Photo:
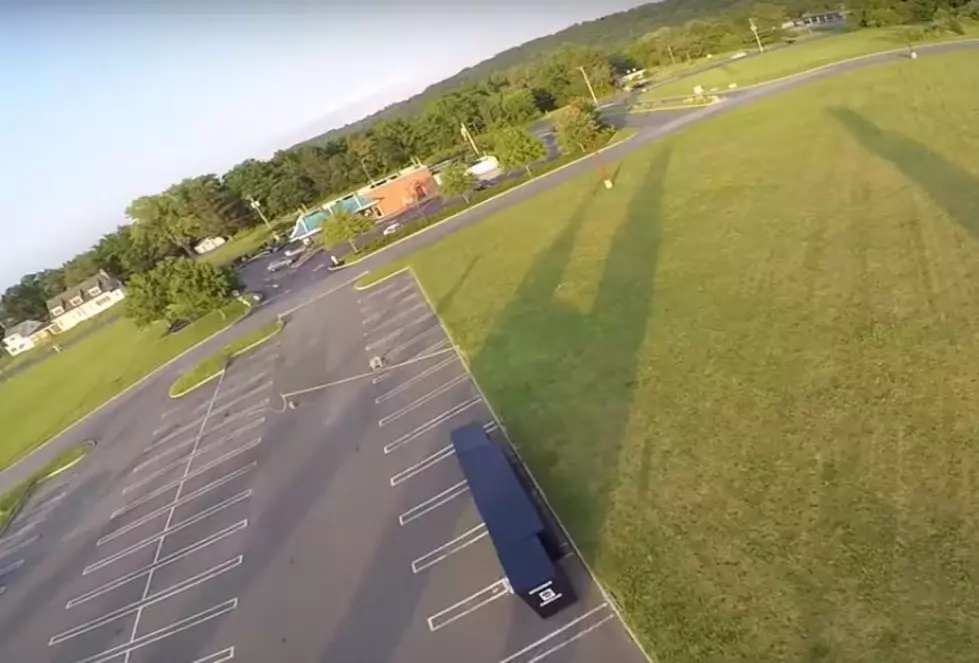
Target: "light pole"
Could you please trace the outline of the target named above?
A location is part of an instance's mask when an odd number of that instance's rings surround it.
[[[758,47],[759,53],[764,53],[764,48],[762,44],[758,33],[758,29],[753,18],[749,18],[750,26],[752,32],[755,38]]]
[[[482,155],[477,146],[471,134],[464,123],[460,123],[461,130],[461,134],[471,147],[478,158],[482,158]]]
[[[592,86],[585,70],[584,66],[580,66],[579,69],[581,72],[596,108],[599,106],[598,101]]]
[[[253,197],[250,196],[245,199],[247,199],[252,209],[256,211],[267,228],[277,243],[279,240],[279,236],[273,229],[263,211],[260,203]]]

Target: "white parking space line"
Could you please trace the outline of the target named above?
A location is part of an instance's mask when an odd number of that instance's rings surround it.
[[[458,384],[468,380],[468,373],[463,373],[446,382],[389,415],[383,417],[378,421],[378,425],[382,427],[399,418],[409,413],[428,402],[449,391]]]
[[[387,302],[381,305],[380,309],[367,315],[364,319],[363,324],[369,325],[381,318],[393,308],[395,308],[406,302],[419,298],[419,294],[417,290],[399,298],[397,301]],[[362,307],[362,312],[365,312]]]
[[[375,403],[379,404],[401,393],[420,381],[433,374],[442,368],[458,360],[456,356],[451,356],[443,360],[419,373],[383,394],[375,399]]]
[[[227,483],[244,474],[243,470],[238,470],[216,480],[150,512],[139,518],[103,536],[96,541],[96,546],[100,546],[113,540],[145,524],[166,513],[171,509],[190,502],[199,497]]]
[[[27,561],[23,558],[17,561],[6,565],[7,566],[0,567],[0,578],[20,568]]]
[[[199,470],[190,474],[184,479],[175,480],[114,511],[110,516],[110,520],[114,519],[174,488],[182,481],[186,481],[192,478],[206,468],[199,468]],[[247,465],[207,484],[198,490],[203,491],[232,480],[248,472],[257,467],[257,461],[253,461]]]
[[[208,471],[220,464],[254,448],[261,443],[262,438],[257,438],[250,442],[242,445],[203,465],[187,475],[182,480],[187,481]],[[156,489],[151,493],[139,499],[145,501],[148,499],[159,495],[180,485],[182,479],[177,479]],[[136,502],[128,504],[126,508],[131,508]],[[128,492],[125,487],[122,492]]]
[[[260,380],[267,377],[271,373],[271,369],[266,369],[249,376],[245,380],[230,385],[223,389],[216,402],[220,402],[229,397],[239,394],[241,390],[251,386]],[[273,385],[273,380],[269,379],[253,389],[253,391],[267,388]],[[199,405],[194,411],[202,409]]]
[[[93,563],[83,569],[82,575],[87,575],[128,556],[147,546],[160,541],[170,534],[191,526],[221,511],[247,499],[252,495],[252,490],[249,489],[199,512],[175,525],[170,526],[158,533],[147,537],[142,540]]]
[[[495,600],[512,594],[512,590],[506,578],[503,578],[457,603],[429,617],[427,621],[431,632],[436,631],[467,615],[485,605]]]
[[[134,614],[139,610],[184,592],[219,576],[241,565],[243,558],[241,554],[205,571],[190,577],[163,590],[150,594],[139,600],[111,611],[94,619],[71,628],[50,638],[48,645],[52,646],[79,636],[124,617]]]
[[[466,481],[462,480],[445,490],[419,504],[405,512],[399,516],[399,523],[403,526],[417,519],[461,495],[466,493],[469,489]]]
[[[581,615],[558,629],[503,659],[498,663],[511,663],[521,657],[558,636],[577,624],[599,613],[608,608],[608,604],[604,602],[603,603]],[[595,628],[603,623],[608,619],[614,617],[614,614],[604,616],[602,620],[588,629],[584,632],[580,632],[574,639]],[[553,647],[543,653],[538,652],[530,661],[537,661],[556,650]],[[562,642],[557,649],[574,640],[569,639]]]
[[[410,280],[403,283],[399,281],[395,281],[384,287],[374,290],[372,289],[363,295],[357,302],[363,304],[365,303],[380,296],[393,296],[405,292],[414,288],[414,283]]]
[[[408,357],[405,361],[411,360],[439,350],[448,344],[448,339],[443,339],[429,346],[415,354]]]
[[[422,338],[434,332],[441,331],[441,327],[432,326],[419,332],[410,338],[385,353],[386,355],[391,356],[396,355]]]
[[[145,448],[143,452],[149,452],[168,443],[181,435],[199,428],[205,417],[201,416],[189,423],[173,431],[163,438],[152,443]],[[222,420],[220,425],[207,432],[213,432],[218,428],[240,418],[253,414],[269,403],[269,399],[267,398],[256,403],[248,409],[237,413]],[[216,405],[211,413],[211,419],[219,412],[229,409],[240,402],[254,396],[265,388],[258,388],[228,403]]]
[[[399,337],[407,330],[433,318],[433,314],[430,311],[406,323],[400,327],[364,347],[367,351],[371,351]]]
[[[485,524],[481,523],[455,538],[413,561],[411,565],[412,572],[416,574],[444,560],[453,554],[460,551],[477,542],[489,534]]]
[[[390,485],[393,487],[431,467],[441,461],[454,455],[455,450],[451,443],[420,461],[390,477]]]
[[[160,452],[138,464],[131,472],[137,473],[149,466],[193,444],[198,441],[196,437],[191,437]],[[260,426],[266,421],[266,417],[262,416],[229,433],[225,434],[218,442],[212,442],[207,446],[212,446],[221,443],[227,442],[241,434]]]
[[[102,652],[77,661],[74,663],[105,663],[121,655],[127,654],[166,638],[231,612],[237,608],[238,599],[234,598],[173,623],[167,626],[111,648]]]
[[[536,663],[553,653],[581,638],[587,635],[609,621],[615,618],[614,614],[607,615],[597,622],[563,641],[559,642],[530,659],[527,663]]]
[[[408,433],[403,435],[384,447],[384,453],[389,454],[416,439],[427,432],[432,430],[442,423],[463,412],[482,401],[479,397],[474,397],[455,406],[431,419]]]
[[[382,315],[378,316],[380,323],[375,327],[367,332],[374,333],[382,331],[415,312],[428,306],[425,302],[420,302],[399,311],[388,317]],[[365,326],[371,324],[365,318]],[[388,311],[383,311],[382,313],[391,313]],[[371,316],[373,319],[375,316]]]
[[[70,609],[75,606],[84,603],[146,575],[151,571],[162,568],[187,557],[195,552],[202,550],[248,527],[248,520],[244,519],[234,524],[166,556],[155,562],[112,580],[91,590],[69,600],[66,604],[65,609]]]
[[[162,476],[201,455],[205,454],[218,447],[227,444],[233,440],[233,438],[219,438],[217,441],[201,447],[195,451],[188,453],[174,461],[163,466],[145,476],[141,479],[123,488],[122,494],[125,494]],[[258,437],[244,444],[252,444],[257,443],[262,438]]]
[[[0,550],[0,559],[3,559],[28,546],[40,537],[36,534],[31,537],[19,543]]]
[[[225,649],[197,659],[192,663],[224,663],[234,658],[235,654],[235,647],[232,646]],[[312,270],[315,271],[326,265],[324,264]]]

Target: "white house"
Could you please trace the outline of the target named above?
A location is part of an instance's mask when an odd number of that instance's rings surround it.
[[[4,330],[3,345],[8,354],[14,356],[31,349],[35,347],[40,339],[40,335],[39,331],[44,327],[43,323],[32,320],[26,320]]]
[[[202,255],[211,251],[221,246],[227,242],[223,237],[208,237],[201,241],[194,247],[194,251],[199,254]]]
[[[101,270],[98,274],[69,289],[48,301],[47,306],[52,321],[51,328],[55,333],[63,332],[115,305],[125,297],[125,291],[120,281]]]

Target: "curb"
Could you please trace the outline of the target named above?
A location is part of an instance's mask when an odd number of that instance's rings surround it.
[[[612,148],[626,143],[636,138],[640,134],[637,132],[624,138],[585,155],[530,179],[518,185],[499,193],[468,207],[463,210],[423,228],[375,251],[339,267],[326,269],[333,271],[340,271],[348,267],[375,256],[406,241],[418,237],[427,231],[438,227],[484,205],[501,198],[528,185],[542,180],[553,174]]]
[[[12,512],[0,528],[0,537],[2,537],[17,518],[22,510],[38,487],[39,487],[45,482],[57,476],[81,463],[91,452],[97,444],[93,439],[82,443],[78,446],[87,446],[88,448],[84,454],[44,476],[34,479],[26,479],[33,482],[21,498]]]
[[[907,47],[900,47],[842,59],[799,72],[731,89],[719,90],[707,93],[719,96],[733,94],[741,91],[753,89],[809,75],[844,64],[881,56],[898,54],[907,52]],[[970,43],[979,42],[979,38],[974,37],[958,39],[951,39],[940,41],[919,43],[913,47],[917,50],[929,50],[950,44]],[[660,99],[680,98],[686,95],[669,95]]]
[[[280,319],[277,320],[278,325],[273,332],[230,355],[229,361],[244,354],[254,348],[266,342],[281,332],[286,324]],[[178,393],[174,394],[168,391],[169,396],[172,400],[176,400],[206,384],[221,376],[227,369],[227,363],[225,368],[203,379],[197,383]]]
[[[135,390],[160,372],[209,341],[226,331],[246,317],[251,309],[246,309],[245,313],[240,317],[196,343],[152,370],[135,382],[86,413],[79,418],[51,436],[46,440],[12,463],[0,470],[0,475],[15,467],[43,449],[52,442],[98,413],[119,399]]]
[[[712,106],[723,102],[723,98],[718,97],[717,101],[707,103],[684,105],[674,105],[648,109],[628,109],[621,113],[625,115],[634,114],[649,113],[669,111],[698,109]]]

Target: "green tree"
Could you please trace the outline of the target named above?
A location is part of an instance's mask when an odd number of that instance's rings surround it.
[[[468,205],[477,183],[477,179],[473,174],[469,172],[464,164],[458,161],[449,165],[441,171],[440,175],[441,183],[440,187],[441,191],[445,196],[452,197],[461,195]]]
[[[355,240],[363,234],[373,229],[374,225],[373,221],[365,216],[341,209],[333,210],[329,218],[323,223],[320,235],[320,241],[325,248],[330,249],[345,241],[349,243],[352,251],[357,251]]]
[[[563,110],[555,121],[555,131],[558,143],[562,150],[568,154],[588,151],[597,147],[600,143],[610,133],[609,128],[593,104],[587,101],[578,99],[574,101]]]
[[[168,315],[169,293],[165,268],[158,267],[147,272],[133,275],[127,285],[127,295],[125,299],[125,307],[126,316],[132,319],[138,327],[144,327],[158,320],[166,320]]]
[[[168,301],[168,319],[195,319],[213,310],[218,309],[230,300],[237,285],[237,280],[233,270],[226,267],[218,267],[206,262],[182,258],[169,259],[166,274]]]
[[[539,139],[528,131],[517,127],[507,127],[495,133],[494,148],[495,155],[503,167],[509,170],[521,167],[525,168],[528,175],[531,174],[531,165],[547,156],[547,149]]]

